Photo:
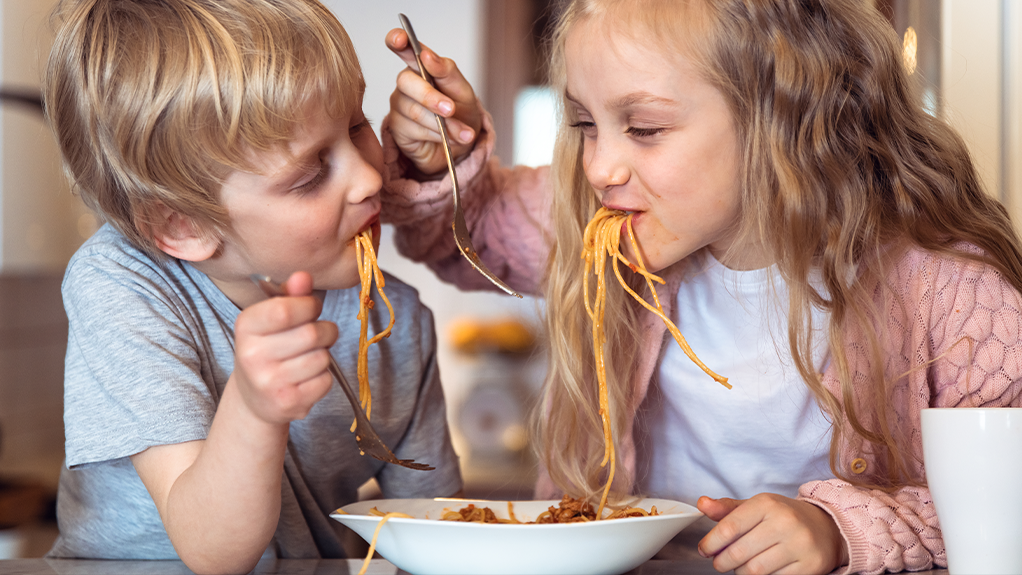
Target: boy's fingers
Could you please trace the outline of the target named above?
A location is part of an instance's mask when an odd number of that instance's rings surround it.
[[[258,340],[254,340],[246,349],[252,360],[259,362],[270,362],[285,361],[314,351],[328,348],[334,344],[338,337],[338,328],[333,322],[323,321],[309,322],[290,329],[261,336]]]
[[[307,296],[275,297],[253,305],[243,311],[237,318],[235,330],[238,334],[265,335],[279,333],[316,320],[321,313],[322,305],[318,298],[309,295]]]
[[[292,381],[296,385],[300,386],[323,375],[328,373],[329,358],[326,349],[318,348],[287,359],[281,362],[280,367],[287,381]]]
[[[299,271],[293,273],[284,284],[285,290],[290,296],[304,296],[312,293],[312,279],[309,273],[303,271]]]

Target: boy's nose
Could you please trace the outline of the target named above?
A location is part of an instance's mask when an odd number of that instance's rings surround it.
[[[355,183],[351,186],[348,201],[354,204],[361,202],[378,194],[382,187],[382,175],[372,160],[360,155],[358,161],[354,162],[351,172],[351,177]]]
[[[630,170],[622,150],[603,140],[598,140],[593,145],[591,153],[587,153],[584,168],[587,178],[592,186],[597,190],[604,191],[612,187],[626,184],[630,178]]]

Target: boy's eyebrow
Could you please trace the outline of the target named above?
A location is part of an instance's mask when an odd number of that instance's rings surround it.
[[[288,161],[281,164],[271,171],[263,172],[263,176],[273,180],[283,181],[297,177],[306,172],[313,163],[309,159],[319,154],[319,147],[316,145],[310,145],[307,149],[299,150],[298,153],[290,153],[288,157]]]

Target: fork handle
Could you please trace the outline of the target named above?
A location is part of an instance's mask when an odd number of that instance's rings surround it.
[[[329,360],[328,369],[336,380],[344,393],[355,410],[358,410],[361,402],[347,382],[331,353]]]
[[[455,209],[457,210],[460,204],[460,189],[454,167],[454,159],[449,145],[450,140],[445,120],[440,114],[434,114],[441,134],[441,144],[445,155],[452,184]],[[422,47],[409,20],[403,13],[398,13],[399,19],[409,39],[418,69],[418,74],[428,83],[436,89],[435,79],[426,71],[421,59]]]

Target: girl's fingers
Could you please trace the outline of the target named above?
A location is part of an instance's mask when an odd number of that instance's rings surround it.
[[[412,98],[424,104],[428,109],[445,117],[450,117],[459,107],[469,110],[472,117],[466,119],[474,131],[478,131],[481,118],[476,107],[476,96],[471,85],[462,74],[454,61],[448,58],[442,58],[424,44],[420,56],[423,65],[436,84],[435,89],[422,79],[418,72],[418,66],[404,29],[393,29],[386,37],[386,44],[408,67],[408,71],[426,85],[408,93]]]
[[[763,526],[763,522],[758,522],[748,529],[735,536],[715,553],[713,563],[715,569],[721,572],[725,572],[734,570],[746,573],[771,573],[775,570],[786,565],[789,561],[784,559],[785,549],[779,545],[780,539]],[[699,548],[702,549],[702,541]],[[766,556],[760,556],[769,552]]]
[[[744,500],[737,500],[729,498],[723,498],[715,499],[705,496],[701,496],[697,502],[697,509],[712,520],[718,522],[744,502]]]
[[[426,69],[433,77],[438,89],[458,103],[474,103],[475,99],[474,91],[462,74],[454,61],[447,58],[442,58],[430,49],[424,47],[421,54],[421,58]]]
[[[388,123],[391,134],[393,135],[396,143],[403,149],[408,146],[418,146],[424,143],[438,144],[441,140],[440,132],[436,129],[436,123],[433,124],[433,130],[400,114],[392,113],[388,119]]]
[[[727,567],[727,570],[734,570],[737,575],[743,575],[763,573],[770,573],[776,575],[788,574],[793,575],[802,575],[806,572],[796,570],[797,562],[787,554],[781,546],[776,544],[748,558],[739,565]],[[714,561],[714,568],[719,570],[723,569]]]
[[[428,117],[431,121],[434,114],[439,114],[446,118],[451,116],[455,110],[456,103],[432,86],[413,71],[406,68],[399,73],[396,83],[398,91],[423,110],[420,114],[410,110],[410,117],[423,121],[421,117]]]
[[[413,51],[409,44],[407,35],[404,30],[400,28],[396,28],[391,30],[386,36],[386,44],[390,50],[400,57],[403,62],[411,68],[416,69],[416,63]]]
[[[466,102],[474,100],[474,91],[461,73],[454,61],[448,58],[442,58],[423,43],[420,58],[427,72],[444,92],[456,100]],[[412,49],[409,44],[407,35],[402,28],[390,30],[386,37],[386,44],[411,70],[414,74],[418,75],[418,66]]]
[[[392,93],[390,98],[391,112],[402,116],[421,125],[423,128],[439,132],[437,126],[436,117],[432,110],[430,109],[414,96],[402,90],[402,81],[399,76],[398,88]],[[416,83],[414,80],[407,82],[407,87],[413,87]]]
[[[793,560],[776,570],[776,575],[799,575],[808,572],[804,563]]]
[[[432,122],[424,122],[417,120],[418,116],[408,116],[405,112],[414,114],[410,105],[402,110],[395,106],[405,106],[402,104],[392,104],[392,109],[388,119],[389,130],[394,137],[396,142],[403,150],[410,145],[421,145],[423,142],[437,144],[441,143],[441,136],[434,116],[430,115]],[[473,130],[458,119],[449,118],[445,120],[449,136],[453,140],[452,144],[469,144],[474,141],[475,134]],[[397,96],[392,96],[392,103],[397,100]]]
[[[739,505],[721,519],[718,523],[698,544],[698,551],[705,557],[716,556],[740,539],[761,523],[764,517],[757,507],[752,505]],[[723,500],[710,500],[718,502]]]

